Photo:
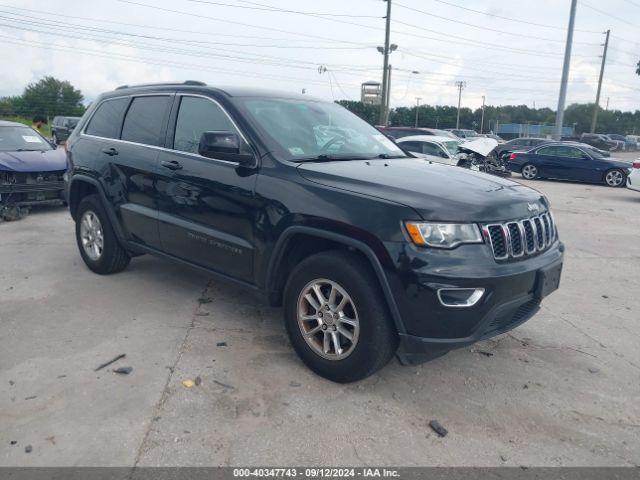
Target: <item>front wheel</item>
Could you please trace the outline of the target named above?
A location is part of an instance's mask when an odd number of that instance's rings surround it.
[[[366,262],[357,256],[334,250],[316,254],[302,261],[292,272],[285,288],[285,324],[289,338],[296,352],[305,364],[317,374],[335,382],[346,383],[361,380],[371,375],[388,363],[397,349],[398,338],[379,284]]]
[[[621,170],[617,169],[613,169],[608,171],[605,175],[604,179],[606,184],[611,187],[620,187],[624,186],[626,180],[626,176]]]
[[[521,173],[524,179],[531,180],[536,179],[538,176],[538,170],[536,166],[532,164],[527,164],[522,167],[522,169]]]

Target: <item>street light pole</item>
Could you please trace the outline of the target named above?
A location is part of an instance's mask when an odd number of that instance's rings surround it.
[[[482,97],[483,104],[482,102],[482,106],[481,123],[480,130],[480,134],[484,133],[483,132],[484,119],[485,111],[485,101],[486,99],[484,95]]]
[[[383,67],[383,77],[379,118],[379,123],[384,126],[386,126],[387,112],[388,107],[387,103],[387,99],[389,68],[390,31],[391,11],[391,0],[385,0],[387,3],[386,22],[385,31],[385,43],[383,49],[384,60]]]
[[[601,66],[597,91],[591,125],[590,133],[595,133],[597,121],[601,91],[602,84],[605,66],[608,47],[609,42],[610,30],[607,30],[605,40]]]
[[[456,84],[459,90],[459,97],[457,113],[456,128],[457,129],[459,129],[460,118],[461,98],[462,91],[465,86],[466,86],[466,82],[462,81],[457,81]]]
[[[556,118],[556,122],[553,136],[555,140],[559,140],[562,135],[562,131],[566,98],[568,78],[570,66],[571,55],[574,27],[576,10],[577,0],[572,0],[571,2],[570,15],[565,49],[563,69]]]
[[[419,108],[421,97],[416,97],[416,107],[415,122],[415,126],[417,129],[419,122],[418,123],[419,118]]]

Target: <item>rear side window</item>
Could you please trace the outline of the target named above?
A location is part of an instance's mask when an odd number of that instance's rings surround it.
[[[192,97],[184,96],[181,100],[175,128],[174,145],[174,149],[180,151],[197,154],[201,135],[205,132],[215,131],[238,132],[224,111],[214,102],[204,98],[198,97]]]
[[[86,129],[87,134],[108,138],[118,138],[118,136],[123,114],[129,100],[128,98],[117,98],[119,99],[108,100],[100,104]]]
[[[410,141],[406,142],[402,142],[398,144],[405,150],[411,152],[418,153],[422,153],[422,146],[420,142],[417,142]]]
[[[169,96],[146,96],[134,98],[128,110],[124,121],[121,139],[127,141],[156,146],[160,146],[162,142],[161,136],[164,118],[170,98]]]

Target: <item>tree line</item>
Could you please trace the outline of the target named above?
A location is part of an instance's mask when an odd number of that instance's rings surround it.
[[[556,112],[549,108],[534,109],[524,105],[508,105],[506,106],[485,106],[484,132],[495,131],[497,124],[515,123],[520,124],[539,124],[554,125]],[[640,134],[640,109],[633,112],[625,112],[618,110],[605,110],[600,107],[598,116],[597,133]],[[425,104],[418,107],[418,126],[422,127],[446,129],[456,127],[457,106],[434,106]],[[577,133],[589,132],[594,104],[570,104],[565,111],[564,126],[574,126]],[[338,103],[373,125],[378,124],[379,107],[358,101],[340,100]],[[389,114],[389,126],[414,126],[416,118],[416,106],[391,108]],[[462,108],[460,112],[460,128],[480,130],[482,109]]]
[[[86,109],[83,104],[84,98],[80,90],[73,87],[70,82],[59,80],[51,76],[47,76],[37,82],[28,84],[22,94],[17,96],[0,97],[0,116],[16,116],[32,118],[37,116],[52,117],[57,115],[64,116],[81,116]]]

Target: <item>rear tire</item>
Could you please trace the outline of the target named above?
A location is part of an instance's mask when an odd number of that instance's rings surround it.
[[[615,188],[624,187],[626,184],[626,175],[622,170],[618,169],[611,169],[605,173],[604,182],[609,186]]]
[[[539,178],[539,174],[538,170],[536,166],[530,163],[526,163],[522,168],[521,173],[522,177],[528,180],[533,180]]]
[[[76,239],[81,256],[89,269],[98,274],[105,275],[119,272],[125,269],[129,263],[131,258],[125,249],[119,243],[107,214],[98,195],[90,195],[83,198],[78,207],[76,225]]]
[[[358,256],[344,252],[333,250],[316,254],[303,260],[291,273],[284,292],[284,316],[286,329],[293,348],[305,364],[318,375],[338,383],[354,382],[368,377],[387,364],[397,349],[398,337],[377,279],[371,271],[370,265]],[[324,303],[314,289],[318,284]],[[313,301],[306,301],[310,295]],[[330,295],[335,290],[335,296]]]

